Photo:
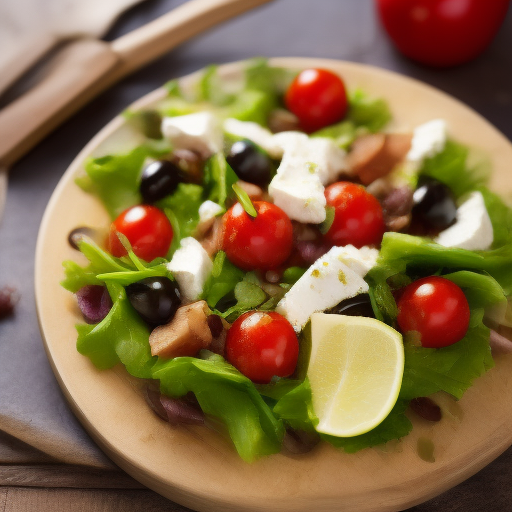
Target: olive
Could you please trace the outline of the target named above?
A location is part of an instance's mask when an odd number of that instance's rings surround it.
[[[419,227],[423,227],[424,232],[435,230],[439,231],[447,228],[456,220],[457,208],[453,194],[449,187],[433,178],[421,177],[418,188],[414,191],[413,198],[412,218],[414,224]]]
[[[183,181],[184,175],[182,170],[175,164],[167,160],[159,160],[150,163],[143,169],[140,186],[140,192],[145,203],[153,203],[161,199],[174,192],[180,182]]]
[[[368,294],[359,294],[354,297],[342,301],[328,311],[329,314],[336,314],[352,316],[359,316],[375,318],[370,298]]]
[[[134,121],[136,125],[144,135],[148,138],[157,140],[162,139],[163,136],[161,130],[162,117],[161,117],[160,113],[154,110],[145,110],[137,113],[134,117]]]
[[[272,162],[266,153],[249,140],[244,139],[234,142],[226,159],[228,163],[241,180],[261,186],[267,185],[270,181],[272,173]]]
[[[181,303],[181,296],[180,291],[176,283],[165,277],[150,277],[131,284],[126,287],[126,291],[128,299],[133,307],[144,321],[152,326],[156,326],[166,324],[172,320]]]

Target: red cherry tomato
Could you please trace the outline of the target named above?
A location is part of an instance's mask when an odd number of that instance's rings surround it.
[[[128,209],[121,213],[111,225],[109,236],[109,250],[114,256],[119,257],[126,255],[127,253],[116,234],[117,231],[125,235],[128,239],[132,247],[134,253],[140,258],[149,262],[158,257],[165,257],[169,249],[173,236],[173,230],[171,225],[165,214],[156,207],[147,205],[139,205]]]
[[[399,313],[397,318],[398,326],[403,333],[410,331],[417,331],[420,335],[421,346],[429,348],[439,348],[453,344],[461,340],[465,335],[469,326],[470,312],[469,306],[466,298],[460,287],[447,279],[435,276],[431,276],[416,281],[405,287],[398,301],[398,307]]]
[[[240,268],[247,270],[259,269],[266,270],[276,268],[288,258],[291,252],[293,243],[293,229],[290,219],[280,208],[273,204],[263,201],[257,201],[253,203],[258,215],[254,218],[246,213],[240,203],[236,203],[224,216],[224,225],[223,248],[229,260]]]
[[[304,131],[310,133],[341,120],[347,111],[348,102],[344,83],[339,76],[330,71],[322,69],[306,69],[297,76],[287,90],[285,97],[285,103],[288,109],[294,113],[299,119],[301,127]]]
[[[269,383],[273,376],[285,377],[289,376],[294,372],[297,362],[299,350],[298,339],[291,324],[282,316],[275,312],[250,311],[240,316],[232,325],[228,331],[225,346],[227,360],[248,378],[257,383]]]
[[[379,14],[384,27],[399,50],[407,56],[422,63],[434,66],[449,66],[463,63],[472,59],[478,55],[489,45],[504,19],[510,0],[376,0]]]
[[[342,246],[351,244],[358,248],[367,245],[376,245],[381,242],[385,227],[381,205],[375,197],[366,191],[364,187],[348,182],[337,182],[325,188],[325,195],[328,206],[334,207],[335,211],[332,224],[325,236],[326,240],[334,245]]]

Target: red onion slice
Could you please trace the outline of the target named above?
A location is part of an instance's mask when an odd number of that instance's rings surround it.
[[[490,337],[489,341],[492,353],[494,355],[512,353],[512,341],[504,336],[500,334],[496,331],[490,328]]]
[[[78,290],[76,294],[79,307],[87,324],[95,324],[102,321],[108,314],[112,306],[112,302],[106,287],[101,285],[87,285]]]

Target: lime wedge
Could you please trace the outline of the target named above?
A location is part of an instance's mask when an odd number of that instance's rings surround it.
[[[318,313],[311,315],[311,354],[307,374],[311,385],[313,408],[319,420],[317,431],[339,437],[351,437],[365,433],[379,425],[387,416],[396,402],[400,390],[404,367],[404,353],[402,337],[398,332],[380,321],[370,318]]]

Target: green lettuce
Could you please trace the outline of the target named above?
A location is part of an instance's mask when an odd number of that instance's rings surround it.
[[[204,413],[219,420],[225,425],[238,452],[243,460],[250,462],[262,456],[279,452],[284,432],[283,423],[277,419],[256,389],[253,383],[220,356],[213,355],[206,359],[183,357],[168,360],[159,359],[153,370],[153,378],[160,380],[161,393],[173,397],[181,397],[190,392],[194,393]]]
[[[474,190],[483,185],[487,182],[489,174],[487,167],[481,164],[470,167],[468,163],[468,158],[469,152],[468,147],[448,139],[443,150],[432,157],[425,159],[419,174],[431,177],[447,185],[458,198],[470,191]]]
[[[156,357],[151,356],[149,341],[149,328],[130,305],[123,287],[117,284],[109,283],[107,285],[113,304],[109,313],[101,322],[95,325],[77,324],[76,328],[78,332],[77,349],[79,353],[88,357],[97,368],[102,369],[110,368],[120,362],[124,365],[131,375],[141,378],[151,378],[152,374],[151,368],[156,361]]]
[[[346,118],[347,121],[351,121],[355,127],[362,127],[371,132],[376,132],[381,130],[392,118],[391,112],[387,103],[384,99],[378,98],[371,98],[364,92],[358,89],[349,95],[349,106]]]
[[[138,147],[126,154],[110,155],[88,160],[85,165],[86,175],[75,180],[78,185],[85,191],[97,195],[101,200],[113,220],[126,209],[142,202],[142,198],[139,191],[140,177],[144,161],[148,157],[156,158],[170,152],[170,148],[164,144],[160,146],[147,144]]]
[[[186,237],[192,236],[199,222],[199,207],[203,201],[204,190],[200,185],[183,183],[179,183],[177,188],[173,193],[158,201],[155,205],[163,210],[166,214],[173,228],[173,239],[167,256],[170,258],[175,251],[180,245],[180,240]]]
[[[489,345],[489,329],[482,324],[482,312],[476,310],[472,315],[470,326],[465,337],[455,344],[439,349],[424,348],[417,346],[406,338],[404,345],[405,353],[405,365],[400,397],[406,399],[430,395],[438,391],[444,391],[459,399],[477,377],[481,376],[494,365]]]

